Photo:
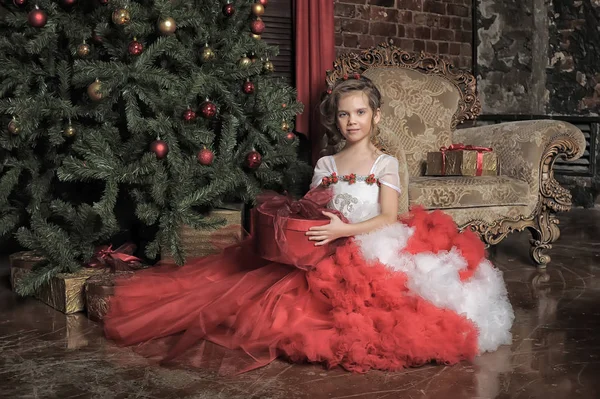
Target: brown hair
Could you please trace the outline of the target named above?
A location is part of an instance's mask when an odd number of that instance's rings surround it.
[[[341,97],[349,92],[359,91],[363,93],[367,96],[370,108],[373,112],[373,117],[375,117],[375,112],[382,106],[381,94],[379,90],[376,86],[369,78],[357,74],[349,78],[340,80],[330,89],[320,105],[321,121],[325,128],[327,129],[330,143],[338,143],[341,139],[341,135],[338,130],[337,123],[337,108]],[[379,147],[377,138],[379,130],[375,128],[372,137],[374,144]]]

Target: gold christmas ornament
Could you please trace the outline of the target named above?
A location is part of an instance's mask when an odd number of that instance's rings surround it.
[[[160,20],[158,24],[158,28],[161,34],[165,35],[169,35],[174,33],[176,29],[176,24],[174,19],[170,17],[168,17]]]
[[[265,11],[265,9],[263,5],[259,3],[256,3],[252,4],[252,12],[255,16],[259,17],[263,15]]]
[[[66,126],[63,131],[63,135],[66,137],[72,137],[76,134],[76,130],[75,129],[70,122]]]
[[[215,54],[212,48],[210,48],[208,44],[205,44],[205,47],[203,48],[201,57],[204,62],[205,60],[205,62],[213,60],[215,58]]]
[[[281,127],[282,131],[287,132],[289,130],[289,126],[288,122],[284,120],[282,123]]]
[[[252,33],[250,33],[250,36],[255,39],[258,40],[262,39],[261,38],[261,35]]]
[[[92,101],[100,101],[103,97],[103,95],[101,91],[102,90],[102,86],[101,82],[97,79],[87,87],[87,92],[89,96]]]
[[[20,133],[20,127],[15,118],[13,116],[13,119],[9,122],[8,126],[8,130],[10,134],[16,135]]]
[[[91,47],[87,44],[84,42],[77,47],[77,55],[82,58],[87,56],[89,55],[91,51]]]
[[[126,24],[130,22],[130,14],[128,10],[124,8],[118,8],[113,12],[112,17],[112,21],[117,25],[122,25]]]
[[[240,67],[248,67],[250,64],[251,66],[252,61],[244,54],[240,59],[238,63]]]
[[[273,72],[274,70],[274,66],[272,62],[267,59],[264,63],[263,66],[263,70],[266,72]]]

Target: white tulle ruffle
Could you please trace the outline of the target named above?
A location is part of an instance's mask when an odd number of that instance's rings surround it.
[[[509,344],[512,339],[510,331],[514,318],[514,313],[507,296],[507,292],[501,271],[496,268],[487,260],[483,260],[472,277],[464,282],[460,280],[459,271],[466,268],[466,261],[458,249],[436,253],[421,253],[413,255],[403,251],[414,229],[400,222],[371,233],[355,237],[366,260],[377,260],[394,270],[404,272],[408,278],[407,288],[440,308],[450,309],[469,318],[477,327],[479,331],[478,343],[480,353],[496,350],[500,345]]]

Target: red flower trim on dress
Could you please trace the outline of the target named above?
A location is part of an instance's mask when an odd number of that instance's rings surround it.
[[[342,176],[338,176],[334,171],[330,176],[323,177],[322,181],[322,185],[326,187],[330,186],[332,184],[336,184],[340,180],[348,182],[350,184],[355,184],[357,179],[357,175],[353,173],[346,175]],[[370,174],[363,180],[369,185],[376,184],[380,187],[380,183],[378,179],[376,179],[374,174]]]

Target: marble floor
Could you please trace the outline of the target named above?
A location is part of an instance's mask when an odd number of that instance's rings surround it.
[[[6,261],[0,265],[0,398],[197,398],[208,399],[231,398],[338,398],[366,398],[370,399],[415,398],[600,398],[600,210],[576,209],[561,217],[562,235],[551,251],[552,261],[545,274],[539,274],[529,261],[527,232],[514,234],[498,246],[492,255],[494,263],[502,269],[516,314],[513,344],[479,357],[472,363],[465,362],[454,366],[426,366],[393,373],[378,372],[356,375],[337,369],[327,371],[318,366],[290,364],[278,361],[264,368],[233,378],[219,378],[210,372],[153,366],[127,349],[118,348],[103,339],[100,327],[81,314],[67,316],[33,299],[18,298],[11,292]]]

